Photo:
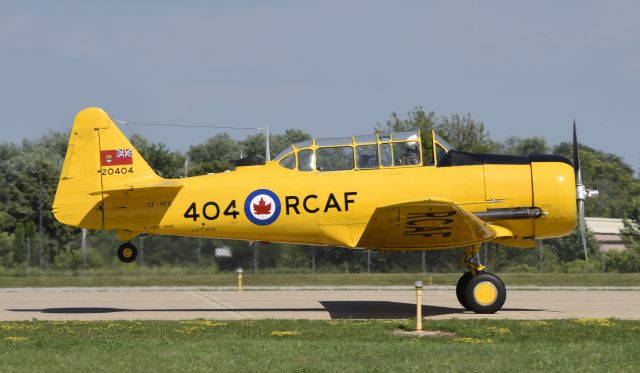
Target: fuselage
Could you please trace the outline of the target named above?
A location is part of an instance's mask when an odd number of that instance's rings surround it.
[[[357,247],[365,227],[377,207],[417,200],[435,198],[451,201],[474,213],[508,209],[541,208],[543,216],[525,219],[502,219],[491,221],[510,230],[514,236],[499,239],[503,244],[520,247],[531,247],[537,239],[562,236],[571,232],[575,225],[575,184],[572,167],[567,163],[553,159],[538,161],[534,160],[525,164],[487,164],[440,167],[430,166],[412,166],[392,168],[322,172],[303,172],[282,167],[275,161],[265,165],[241,167],[234,171],[175,180],[184,186],[174,195],[160,195],[154,199],[145,194],[138,198],[135,189],[124,198],[106,197],[104,201],[105,229],[127,230],[142,233],[224,238],[352,247]],[[247,198],[257,190],[268,190],[278,197],[274,205],[265,203],[263,208],[278,210],[278,215],[266,225],[257,224],[249,219],[256,209]]]

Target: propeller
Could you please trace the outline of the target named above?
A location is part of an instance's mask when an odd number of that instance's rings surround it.
[[[577,206],[579,218],[579,224],[581,236],[585,257],[585,262],[588,262],[588,250],[586,237],[585,206],[587,198],[596,198],[600,193],[596,190],[587,189],[583,183],[582,178],[578,145],[576,124],[574,119],[573,126],[573,161],[575,172]]]

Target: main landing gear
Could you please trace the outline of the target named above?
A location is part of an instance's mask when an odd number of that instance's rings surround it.
[[[129,263],[133,262],[137,258],[138,252],[136,246],[129,242],[125,242],[118,247],[117,251],[117,255],[120,260],[125,263]]]
[[[456,294],[460,303],[464,308],[472,310],[477,313],[485,314],[494,313],[501,309],[506,299],[506,289],[504,284],[500,278],[492,274],[485,271],[485,266],[481,263],[479,253],[480,245],[474,245],[465,249],[465,264],[470,270],[464,273],[459,280],[456,287]]]

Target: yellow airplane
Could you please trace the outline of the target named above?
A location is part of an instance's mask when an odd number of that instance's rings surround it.
[[[391,250],[426,250],[464,247],[467,271],[459,280],[456,293],[462,306],[478,313],[493,313],[502,308],[506,298],[506,288],[498,277],[486,271],[479,254],[480,243],[492,242],[519,248],[535,248],[535,240],[569,235],[576,225],[576,200],[582,218],[585,198],[598,194],[582,186],[574,127],[574,168],[566,158],[550,155],[513,156],[469,153],[455,150],[433,132],[433,165],[424,165],[419,131],[328,139],[316,139],[290,146],[267,164],[239,167],[234,171],[177,179],[164,179],[154,172],[106,113],[101,108],[86,108],[76,115],[52,210],[57,220],[72,226],[91,229],[115,230],[123,243],[116,252],[121,261],[130,262],[136,259],[137,249],[130,241],[141,234],[205,237]]]

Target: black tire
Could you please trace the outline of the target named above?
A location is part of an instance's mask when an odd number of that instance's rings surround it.
[[[466,289],[469,282],[473,278],[471,272],[465,272],[460,278],[457,283],[456,290],[457,299],[462,306],[466,309],[471,309],[467,301],[466,294]]]
[[[469,306],[474,312],[482,314],[489,314],[494,313],[500,310],[504,304],[506,299],[506,288],[501,279],[494,275],[486,272],[477,275],[472,278],[467,285],[465,292],[465,296]]]
[[[120,261],[126,263],[130,263],[134,261],[137,257],[137,249],[132,243],[126,242],[119,246],[117,250],[117,255]]]

